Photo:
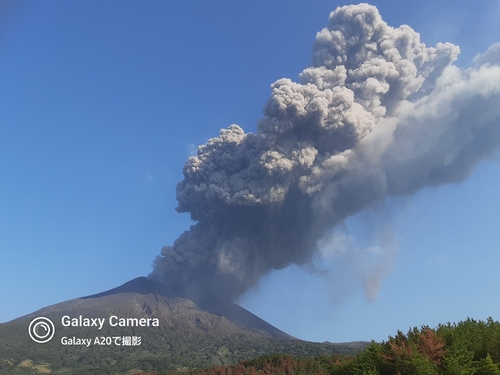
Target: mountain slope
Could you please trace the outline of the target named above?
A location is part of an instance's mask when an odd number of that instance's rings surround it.
[[[70,374],[123,374],[131,369],[154,370],[172,370],[186,367],[190,369],[220,364],[231,364],[241,359],[274,352],[284,352],[297,355],[311,355],[344,351],[352,349],[344,345],[310,343],[295,339],[236,304],[202,309],[192,301],[177,296],[164,285],[142,277],[105,292],[71,300],[43,308],[33,313],[0,325],[0,374],[26,374],[37,373]],[[38,344],[31,340],[28,334],[28,326],[33,319],[41,316],[50,318],[56,327],[53,339],[45,344]],[[134,338],[140,338],[140,345],[129,345]],[[133,324],[126,326],[112,325],[120,322]],[[68,340],[72,343],[84,343],[84,345],[67,345]],[[69,323],[85,326],[65,326]]]
[[[234,334],[292,339],[292,337],[239,306],[235,304],[209,309],[202,309],[190,300],[175,296],[166,286],[145,277],[139,277],[111,290],[97,294],[63,302],[39,310],[22,318],[51,315],[62,316],[66,314],[80,315],[90,317],[107,317],[113,315],[124,317],[156,317],[160,319],[162,327],[187,332],[194,330],[202,330],[204,335],[217,336],[234,335]]]

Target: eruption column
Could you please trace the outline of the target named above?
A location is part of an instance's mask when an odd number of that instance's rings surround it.
[[[204,304],[228,303],[240,296],[271,270],[284,268],[292,264],[306,265],[318,250],[318,243],[330,229],[364,208],[391,195],[408,195],[426,186],[463,181],[479,161],[493,153],[500,143],[500,43],[475,59],[476,66],[461,70],[453,64],[459,53],[459,47],[449,43],[439,43],[433,48],[421,43],[419,34],[406,25],[394,28],[387,25],[373,5],[341,6],[330,14],[327,27],[317,34],[313,49],[312,64],[299,75],[300,83],[284,78],[271,84],[271,96],[264,107],[264,117],[259,121],[257,134],[246,133],[237,125],[232,125],[198,148],[198,153],[187,160],[183,170],[184,178],[177,186],[178,212],[189,212],[196,223],[170,246],[163,247],[150,276],[165,283],[180,294]]]

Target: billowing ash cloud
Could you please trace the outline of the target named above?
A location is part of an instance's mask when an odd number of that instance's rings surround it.
[[[500,61],[498,44],[475,58],[476,67],[461,69],[454,65],[460,48],[447,42],[428,47],[420,41],[419,34],[408,26],[390,27],[383,21],[376,8],[367,4],[338,8],[330,14],[328,26],[317,34],[313,49],[312,65],[299,74],[300,83],[284,78],[271,85],[272,93],[264,108],[264,117],[259,121],[257,134],[246,133],[237,125],[232,125],[200,147],[196,156],[190,157],[183,167],[184,179],[177,186],[178,212],[189,212],[196,223],[170,246],[165,246],[156,260],[151,276],[166,283],[182,294],[201,302],[234,300],[258,282],[259,278],[274,269],[283,269],[291,264],[306,265],[318,250],[318,243],[332,227],[366,207],[389,196],[410,194],[426,186],[458,182],[466,178],[478,162],[492,153],[500,145]]]

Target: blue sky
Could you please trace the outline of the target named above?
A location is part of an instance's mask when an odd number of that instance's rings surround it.
[[[190,224],[189,215],[175,213],[175,186],[182,178],[182,165],[197,145],[218,134],[219,129],[235,123],[252,132],[270,93],[269,84],[284,76],[296,80],[299,73],[310,64],[312,44],[316,33],[326,25],[329,12],[346,3],[335,1],[245,1],[219,1],[147,2],[117,1],[59,2],[8,2],[0,7],[0,310],[0,322],[8,321],[47,305],[109,289],[138,276],[147,275],[161,247],[172,243]],[[495,291],[500,282],[500,198],[500,157],[496,155],[480,164],[468,180],[460,184],[425,189],[410,197],[393,198],[350,219],[337,232],[355,256],[325,254],[316,260],[317,267],[332,270],[327,275],[293,266],[264,277],[258,288],[245,295],[240,304],[277,327],[297,337],[312,341],[382,340],[411,326],[461,320],[467,317],[499,319],[500,302]],[[470,67],[474,56],[500,40],[500,0],[469,1],[440,1],[413,2],[374,1],[385,21],[394,27],[408,23],[428,46],[447,41],[460,45],[461,51],[457,66]],[[367,300],[359,276],[350,271],[378,256],[376,232],[388,229],[398,249],[385,259],[378,298]]]

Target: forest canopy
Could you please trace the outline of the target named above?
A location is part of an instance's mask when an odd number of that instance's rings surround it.
[[[500,323],[490,317],[485,321],[478,321],[469,318],[458,323],[450,323],[442,324],[433,329],[427,326],[410,329],[406,334],[399,330],[394,337],[389,336],[388,340],[380,343],[372,341],[370,345],[355,356],[326,355],[309,358],[296,358],[286,354],[272,354],[241,362],[234,366],[220,366],[191,373],[198,375],[252,375],[263,374],[286,375],[294,374],[351,375],[500,375]]]

